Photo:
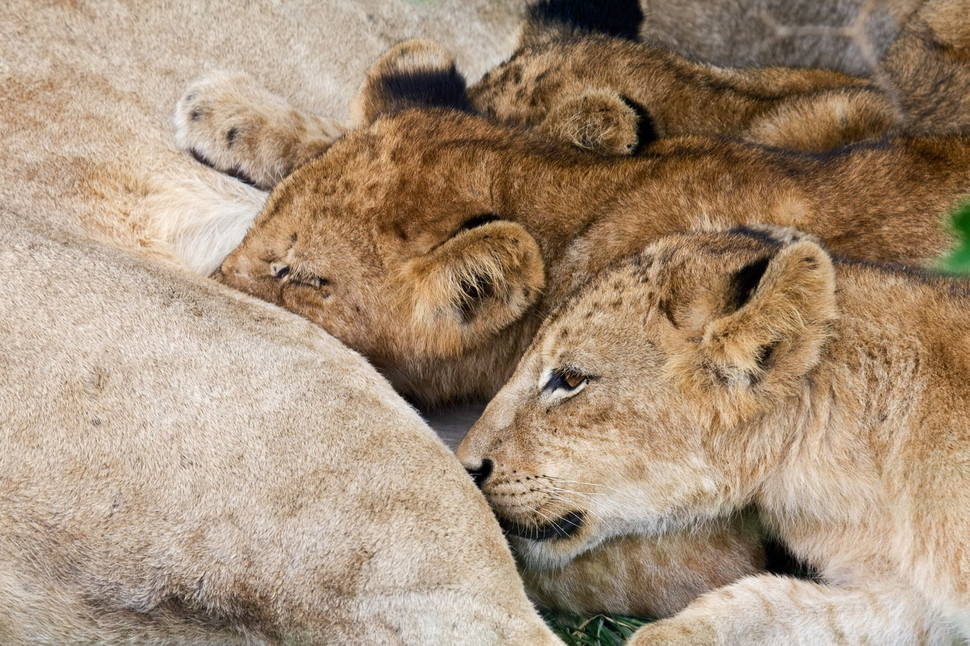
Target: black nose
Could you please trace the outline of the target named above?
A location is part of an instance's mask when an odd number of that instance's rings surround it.
[[[490,459],[484,459],[479,468],[470,468],[466,469],[476,485],[480,488],[484,482],[492,472],[494,465]]]

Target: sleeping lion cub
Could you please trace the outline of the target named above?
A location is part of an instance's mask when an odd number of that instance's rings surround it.
[[[753,504],[793,552],[820,571],[819,582],[768,576],[751,577],[700,598],[674,617],[643,628],[632,644],[863,643],[891,644],[944,643],[970,636],[970,295],[967,284],[881,266],[833,260],[814,237],[789,229],[766,228],[672,234],[592,281],[545,323],[511,379],[491,403],[458,449],[527,562],[560,563],[617,534],[665,535]]]

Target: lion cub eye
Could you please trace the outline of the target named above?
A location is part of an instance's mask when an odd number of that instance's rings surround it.
[[[587,383],[589,377],[573,369],[563,368],[552,372],[543,389],[552,392],[558,390],[575,391]]]

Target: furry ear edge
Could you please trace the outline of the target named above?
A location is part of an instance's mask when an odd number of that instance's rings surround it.
[[[698,349],[701,364],[713,372],[714,382],[745,387],[786,383],[805,374],[818,362],[821,349],[829,334],[830,323],[837,315],[834,266],[828,253],[813,240],[800,240],[784,246],[764,263],[756,260],[737,273],[745,283],[739,287],[736,279],[732,281],[732,288],[745,291],[735,301],[738,306],[736,310],[711,320],[704,327]]]
[[[426,254],[409,260],[398,276],[406,302],[401,304],[409,308],[415,340],[424,346],[418,349],[426,356],[455,356],[487,341],[498,332],[522,317],[538,300],[545,285],[545,269],[540,250],[534,239],[521,225],[496,219],[475,228],[461,231]]]
[[[468,112],[473,112],[467,93],[466,81],[458,71],[454,57],[443,47],[434,41],[423,39],[413,39],[397,44],[387,51],[370,69],[353,102],[352,109],[354,121],[358,127],[372,124],[379,116],[411,108],[430,107],[446,107]]]
[[[520,49],[544,44],[554,40],[599,34],[636,41],[645,16],[638,0],[598,0],[594,2],[586,0],[535,0],[527,6],[518,41]]]

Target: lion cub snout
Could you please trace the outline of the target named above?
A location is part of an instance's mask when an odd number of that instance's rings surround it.
[[[481,489],[484,482],[491,473],[494,467],[494,463],[489,459],[483,459],[478,467],[471,467],[465,466],[466,470],[478,488]]]

